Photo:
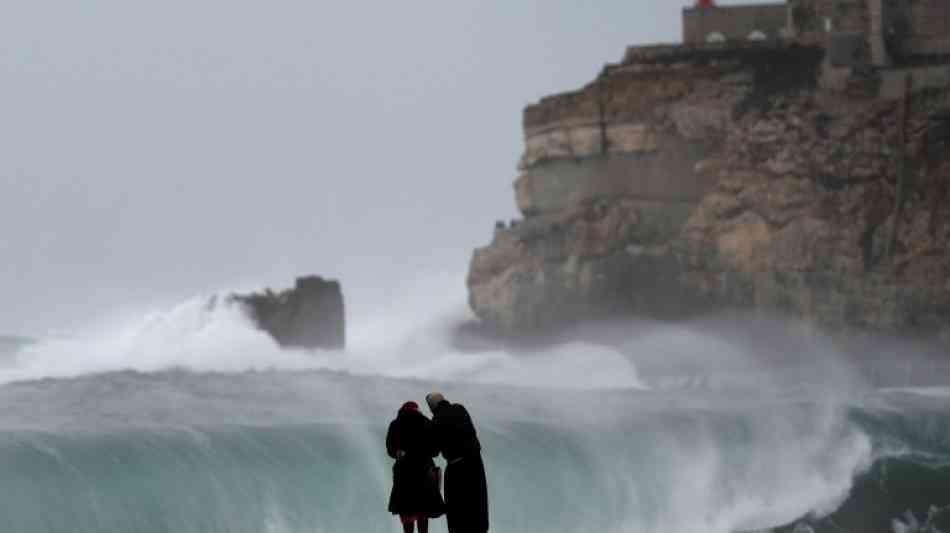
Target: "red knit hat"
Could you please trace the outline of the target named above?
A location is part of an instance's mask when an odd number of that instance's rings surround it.
[[[417,403],[413,401],[407,401],[409,402],[405,402],[400,408],[400,412],[401,411],[411,410],[418,411],[419,407]]]

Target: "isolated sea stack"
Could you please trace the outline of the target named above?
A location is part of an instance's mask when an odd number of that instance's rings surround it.
[[[493,243],[474,252],[468,278],[470,305],[484,324],[511,335],[551,330],[596,316],[641,315],[679,319],[698,312],[734,309],[786,314],[830,330],[863,329],[914,335],[947,334],[950,321],[950,161],[947,148],[950,131],[950,45],[945,24],[950,2],[915,2],[903,13],[880,13],[862,2],[840,3],[801,0],[787,4],[685,9],[683,45],[629,48],[621,62],[606,66],[594,81],[578,90],[545,98],[523,111],[525,149],[514,194],[524,220],[496,224]],[[880,25],[902,29],[884,40]]]
[[[345,347],[345,326],[343,297],[339,282],[316,276],[296,278],[295,287],[276,293],[268,289],[261,293],[233,296],[234,300],[245,304],[258,326],[272,336],[281,347],[310,349],[341,350]]]

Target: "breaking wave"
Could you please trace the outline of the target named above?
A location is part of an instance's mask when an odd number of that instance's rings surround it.
[[[265,333],[256,328],[241,305],[229,299],[212,296],[192,299],[167,312],[154,313],[132,323],[95,336],[49,340],[21,347],[14,358],[0,368],[0,382],[59,377],[71,377],[92,373],[127,370],[150,372],[174,368],[202,371],[234,372],[269,369],[297,370],[314,369],[336,370],[361,375],[381,375],[404,378],[442,379],[530,386],[555,386],[575,388],[642,387],[633,364],[617,351],[593,345],[575,344],[555,348],[528,358],[519,358],[501,350],[472,355],[451,348],[449,333],[457,318],[450,315],[438,317],[430,323],[373,317],[350,327],[358,332],[345,353],[282,349]]]
[[[624,330],[614,348],[582,342],[520,354],[501,349],[471,354],[453,348],[448,333],[459,318],[450,312],[422,325],[417,319],[374,317],[352,323],[349,347],[345,354],[283,350],[251,324],[242,308],[219,298],[195,298],[166,313],[153,314],[106,335],[50,340],[22,346],[0,367],[0,499],[7,508],[0,518],[4,531],[187,532],[392,532],[399,526],[385,510],[390,466],[382,445],[385,428],[398,405],[436,388],[467,405],[478,425],[489,475],[493,532],[625,532],[842,531],[947,531],[945,507],[950,504],[950,396],[941,387],[876,389],[819,342],[800,355],[806,366],[788,364],[787,346],[754,347],[696,328],[647,325]]]

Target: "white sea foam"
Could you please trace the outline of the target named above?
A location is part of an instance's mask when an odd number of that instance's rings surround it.
[[[4,382],[52,377],[70,377],[86,374],[131,369],[143,371],[153,371],[177,367],[199,370],[239,371],[259,367],[302,368],[312,366],[313,362],[301,353],[281,351],[271,339],[255,329],[241,308],[233,304],[215,304],[209,298],[194,298],[167,312],[156,312],[107,332],[41,341],[20,350],[14,359],[0,369],[0,379]]]
[[[342,353],[281,350],[270,337],[255,328],[241,307],[220,298],[199,297],[103,334],[41,342],[21,349],[14,361],[0,368],[0,382],[71,376],[131,369],[148,372],[178,367],[199,371],[240,372],[253,369],[334,370],[353,375],[342,383],[287,383],[288,398],[273,399],[271,387],[258,397],[252,389],[235,396],[229,392],[218,404],[214,392],[207,392],[178,410],[178,427],[206,423],[200,418],[228,411],[230,421],[306,421],[312,404],[327,412],[353,417],[354,406],[376,412],[436,383],[464,394],[464,400],[477,412],[494,481],[491,491],[496,502],[519,501],[518,505],[497,504],[497,531],[560,531],[565,523],[549,522],[543,511],[553,501],[568,501],[580,506],[569,523],[583,525],[583,513],[606,513],[614,533],[682,531],[723,533],[770,528],[810,514],[831,512],[846,497],[855,476],[872,460],[871,444],[864,434],[848,425],[838,404],[824,399],[803,404],[743,390],[738,396],[706,389],[649,391],[630,359],[613,349],[586,343],[572,343],[526,355],[515,355],[500,350],[467,354],[451,348],[448,330],[461,319],[462,302],[439,306],[428,303],[436,318],[425,320],[412,306],[351,318],[348,349]],[[708,360],[719,357],[735,368],[754,369],[755,361],[737,345],[681,328],[660,328],[631,340],[628,351],[662,358]],[[386,494],[388,479],[376,432],[365,424],[348,424],[346,441],[369,470],[374,493]],[[102,419],[139,419],[146,414],[138,405],[154,406],[154,398],[173,393],[180,408],[190,402],[177,391],[150,390],[126,409],[127,400],[99,398],[108,408]],[[277,502],[269,519],[274,531],[296,530]],[[362,386],[370,375],[392,378],[389,385]],[[756,372],[748,378],[759,382],[768,373]],[[575,490],[588,490],[588,495],[578,501]],[[537,435],[522,425],[544,427]],[[80,415],[97,421],[96,414],[84,410]],[[248,399],[234,406],[237,397]]]
[[[344,353],[300,350],[283,350],[265,333],[256,328],[241,305],[222,298],[196,297],[166,312],[154,312],[141,319],[99,334],[45,341],[21,349],[15,359],[0,368],[0,382],[53,377],[66,377],[120,370],[156,371],[171,368],[185,368],[190,370],[235,372],[258,369],[324,369],[348,372],[353,374],[467,382],[572,388],[643,388],[634,365],[615,350],[576,342],[527,357],[517,357],[503,351],[474,354],[462,353],[452,347],[447,333],[455,322],[457,313],[445,312],[430,321],[420,320],[419,315],[397,311],[388,316],[372,316],[349,325],[352,332],[349,347]]]

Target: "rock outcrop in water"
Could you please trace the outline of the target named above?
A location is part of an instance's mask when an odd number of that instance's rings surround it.
[[[246,295],[234,295],[232,299],[245,305],[258,326],[272,336],[281,347],[315,349],[340,350],[345,347],[345,328],[344,305],[340,284],[336,281],[323,279],[317,276],[297,278],[294,288],[275,293],[269,289],[263,292]]]
[[[946,119],[941,110],[950,107],[950,82],[926,77],[940,69],[908,70],[909,90],[892,97],[894,72],[868,74],[856,69],[848,79],[830,79],[822,48],[792,45],[656,47],[630,49],[621,64],[607,66],[596,80],[579,91],[546,98],[524,110],[525,151],[515,185],[516,200],[525,220],[497,225],[492,243],[475,251],[467,278],[471,306],[483,323],[507,334],[547,331],[591,317],[636,314],[658,317],[682,317],[712,309],[755,309],[789,314],[828,328],[861,327],[890,332],[935,333],[950,325],[950,209]]]

